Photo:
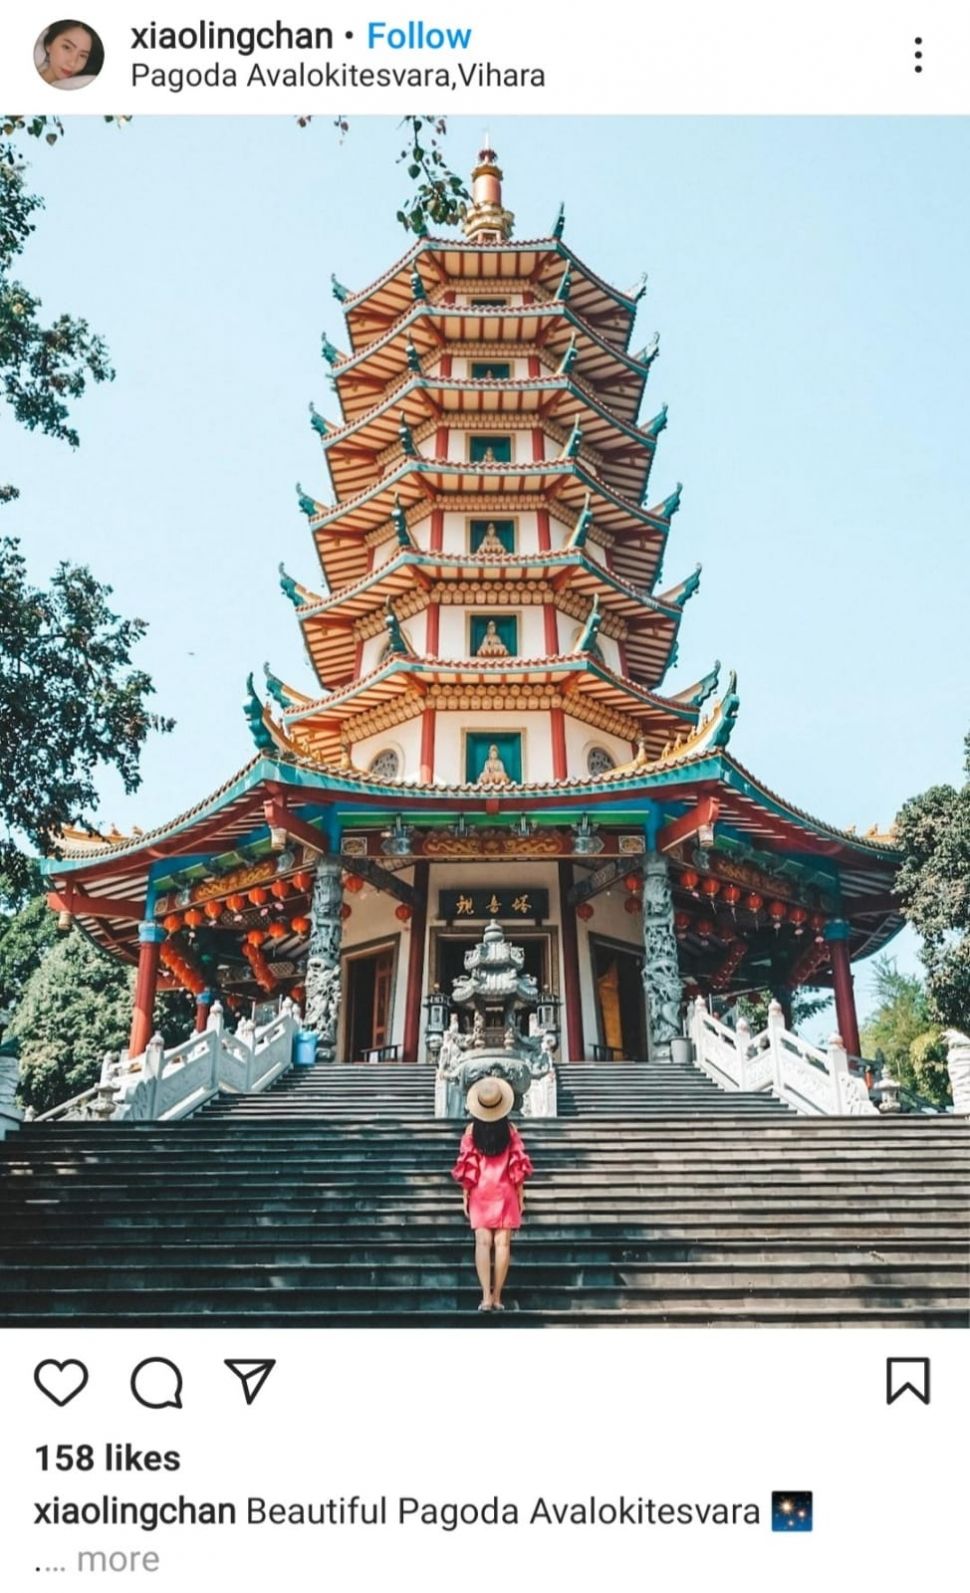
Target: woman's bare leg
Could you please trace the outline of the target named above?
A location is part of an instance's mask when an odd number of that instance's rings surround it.
[[[477,1276],[482,1288],[482,1305],[489,1309],[492,1304],[491,1268],[492,1258],[492,1232],[487,1229],[476,1229],[475,1234],[475,1260]]]
[[[495,1231],[494,1293],[492,1300],[493,1307],[498,1307],[501,1303],[502,1292],[509,1270],[511,1255],[511,1234],[509,1229]]]

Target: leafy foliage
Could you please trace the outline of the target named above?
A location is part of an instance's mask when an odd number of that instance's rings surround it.
[[[948,1105],[951,1099],[946,1062],[946,1045],[934,1020],[927,991],[919,977],[901,973],[892,957],[884,956],[874,960],[873,968],[878,1006],[861,1031],[863,1055],[887,1063],[890,1073],[907,1089],[926,1098],[937,1107]]]
[[[804,1024],[812,1021],[832,1005],[832,996],[824,993],[810,994],[807,989],[800,989],[792,995],[792,1020],[796,1031]],[[737,1003],[738,1014],[747,1020],[753,1033],[759,1033],[767,1027],[768,1008],[772,998],[772,991],[765,989],[740,998]]]
[[[39,893],[0,915],[0,1029],[4,1026],[31,976],[39,966],[44,955],[57,938],[56,921],[43,896]]]
[[[922,955],[928,974],[927,989],[931,1015],[944,1025],[970,1031],[970,735],[965,740],[965,783],[959,790],[949,785],[935,786],[904,804],[896,822],[898,844],[905,858],[894,886],[907,916],[922,938]]]
[[[406,230],[420,237],[427,235],[429,221],[436,226],[454,226],[461,220],[465,203],[470,197],[464,181],[449,167],[441,143],[447,133],[447,118],[431,115],[405,117],[399,125],[407,131],[407,143],[398,156],[398,164],[407,163],[407,175],[416,186],[396,214],[396,218]],[[333,122],[342,143],[350,130],[350,123],[340,115]],[[300,127],[307,127],[314,118],[307,115],[296,118]]]
[[[0,537],[0,743],[5,749],[0,765],[0,866],[20,885],[30,869],[14,838],[21,833],[41,852],[52,852],[63,824],[83,822],[84,812],[97,804],[94,774],[99,765],[115,768],[127,792],[136,790],[140,782],[138,759],[149,730],[169,731],[173,722],[149,712],[145,704],[154,689],[147,673],[130,667],[131,650],[147,629],[141,620],[123,620],[108,606],[112,588],[99,584],[88,569],[61,563],[46,590],[31,586],[17,540]]]
[[[3,1043],[13,1041],[20,1055],[22,1101],[41,1113],[97,1083],[105,1051],[117,1052],[128,1044],[135,972],[106,954],[75,927],[65,935],[56,934],[54,917],[41,897],[34,897],[8,925],[0,940],[0,978],[16,956],[17,1003]],[[153,1024],[168,1046],[179,1042],[191,1031],[195,1005],[184,992],[169,992],[158,996]],[[22,976],[32,962],[27,979]]]
[[[105,1050],[119,1050],[127,1041],[131,1018],[131,972],[103,954],[75,928],[49,950],[28,982],[9,1028],[9,1035],[18,1041],[21,1066],[21,1094],[24,1104],[43,1112],[97,1082]]]
[[[53,144],[64,131],[57,118],[37,117],[27,122],[18,116],[3,119],[0,141],[0,392],[21,425],[78,446],[78,433],[70,422],[69,402],[82,396],[90,382],[98,383],[114,379],[105,345],[84,320],[63,313],[48,325],[40,316],[41,301],[10,273],[35,227],[35,218],[44,201],[26,187],[25,167],[13,139],[24,132]],[[15,488],[0,486],[0,503],[16,495]]]

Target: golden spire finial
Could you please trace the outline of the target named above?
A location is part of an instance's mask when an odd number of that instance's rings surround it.
[[[497,155],[491,145],[490,132],[485,130],[483,146],[479,152],[478,161],[472,172],[471,202],[466,208],[463,218],[464,230],[467,238],[484,243],[498,243],[511,237],[514,216],[502,207],[502,171],[497,163]]]

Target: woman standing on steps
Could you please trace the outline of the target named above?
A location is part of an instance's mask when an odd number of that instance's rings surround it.
[[[475,1265],[482,1292],[481,1311],[503,1310],[502,1293],[510,1266],[512,1231],[520,1228],[524,1206],[524,1182],[534,1171],[518,1130],[508,1121],[514,1098],[512,1087],[499,1077],[487,1076],[470,1087],[465,1102],[472,1120],[462,1138],[452,1176],[463,1188],[463,1208],[475,1233]]]

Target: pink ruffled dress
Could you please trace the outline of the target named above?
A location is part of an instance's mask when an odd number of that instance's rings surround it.
[[[462,1138],[452,1177],[469,1192],[469,1215],[472,1229],[519,1229],[522,1221],[517,1192],[518,1188],[533,1172],[533,1167],[517,1129],[510,1123],[510,1141],[508,1147],[498,1155],[486,1156],[474,1146],[471,1125],[467,1128]]]

